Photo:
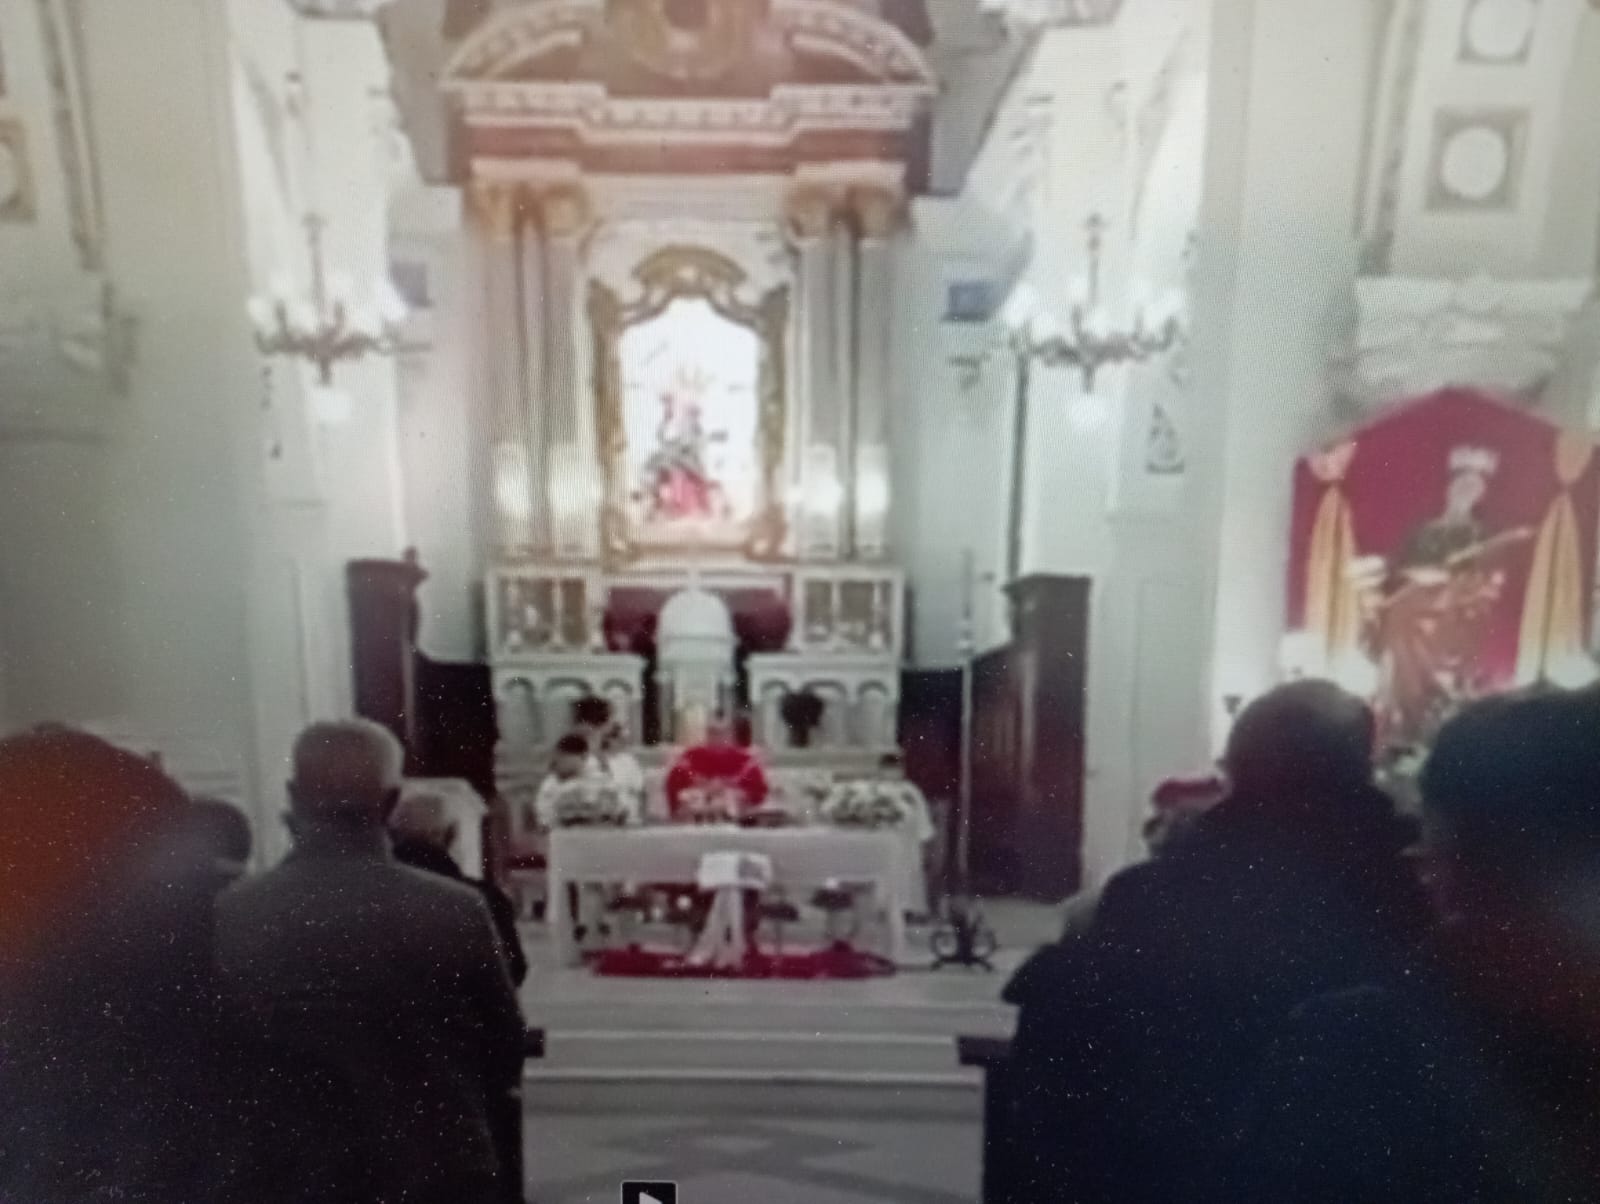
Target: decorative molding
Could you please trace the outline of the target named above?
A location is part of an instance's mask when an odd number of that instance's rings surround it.
[[[1148,475],[1162,477],[1182,476],[1188,467],[1182,439],[1176,423],[1167,408],[1158,400],[1152,405],[1151,418],[1146,439],[1145,470]]]
[[[37,205],[32,167],[28,155],[26,132],[20,121],[12,118],[0,119],[0,223],[31,223],[37,217]]]
[[[1516,207],[1527,144],[1530,115],[1525,108],[1496,108],[1492,109],[1441,109],[1435,116],[1427,205],[1429,211],[1506,211]]]
[[[1013,23],[1030,28],[1099,26],[1110,24],[1115,20],[1123,5],[1123,0],[979,0],[979,7],[986,11],[1003,15]]]
[[[730,137],[755,147],[786,146],[803,133],[837,129],[898,132],[910,127],[933,94],[931,88],[918,84],[862,85],[778,85],[767,98],[644,98],[609,95],[603,84],[586,82],[523,82],[517,83],[446,80],[441,88],[458,98],[470,126],[485,129],[519,127],[535,120],[542,126],[570,129],[595,146],[624,145],[650,141],[687,145],[726,142]]]
[[[392,0],[289,0],[291,7],[302,16],[313,19],[336,20],[372,20]]]
[[[76,0],[37,0],[59,157],[66,186],[71,233],[83,269],[98,272],[103,266],[103,219],[87,98],[82,85],[82,49],[78,43],[82,21]]]
[[[704,32],[673,28],[659,0],[622,0],[621,12],[613,14],[601,0],[547,0],[543,3],[504,7],[464,40],[449,59],[441,76],[447,85],[464,81],[509,81],[523,68],[556,50],[603,39],[616,41],[626,56],[669,79],[702,83],[722,77],[740,60],[754,57],[758,28],[748,20],[748,0],[706,0],[708,21]],[[925,55],[903,31],[872,13],[830,0],[770,0],[769,24],[774,42],[798,51],[846,61],[881,82],[917,83],[931,90],[937,79]]]
[[[1377,275],[1388,271],[1396,238],[1409,124],[1423,48],[1427,9],[1426,0],[1399,0],[1392,18],[1393,28],[1386,42],[1387,51],[1376,86],[1379,90],[1375,114],[1381,112],[1381,124],[1370,149],[1367,176],[1369,182],[1368,205],[1362,231],[1363,236],[1362,271]]]
[[[1509,281],[1480,277],[1462,281],[1404,278],[1366,278],[1356,281],[1357,330],[1350,346],[1334,360],[1334,373],[1344,394],[1364,410],[1452,385],[1479,387],[1511,397],[1537,397],[1559,367],[1572,320],[1594,290],[1593,280]]]
[[[1540,0],[1470,0],[1463,9],[1458,48],[1458,62],[1471,65],[1515,65],[1527,62],[1538,29]]]

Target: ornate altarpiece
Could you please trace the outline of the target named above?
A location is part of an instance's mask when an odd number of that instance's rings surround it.
[[[486,586],[489,652],[501,709],[501,788],[515,791],[537,773],[571,696],[592,691],[609,696],[641,731],[672,741],[671,716],[653,714],[652,621],[660,599],[693,584],[725,600],[741,643],[741,693],[766,744],[784,746],[777,705],[788,691],[813,688],[829,702],[824,732],[832,754],[866,759],[895,744],[904,584],[889,550],[889,424],[894,246],[909,194],[922,184],[935,79],[922,50],[890,19],[832,0],[530,0],[491,7],[473,28],[455,30],[436,89],[453,178],[463,187],[483,322],[472,356],[491,425],[486,451],[496,543]]]

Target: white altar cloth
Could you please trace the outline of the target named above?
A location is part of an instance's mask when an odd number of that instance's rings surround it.
[[[802,903],[797,890],[835,883],[867,883],[873,886],[876,906],[883,912],[888,957],[897,964],[905,960],[904,838],[895,832],[825,828],[749,829],[732,826],[680,825],[628,829],[604,828],[563,828],[551,833],[548,857],[548,920],[559,964],[572,965],[581,961],[568,912],[568,885],[590,883],[695,883],[703,854],[719,852],[761,853],[772,862],[774,884],[787,888]]]

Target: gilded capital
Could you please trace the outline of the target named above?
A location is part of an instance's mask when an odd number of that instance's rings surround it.
[[[469,187],[469,206],[474,221],[494,239],[508,241],[514,237],[519,209],[519,190],[517,185],[506,181],[474,180]]]
[[[592,211],[586,194],[581,188],[574,186],[560,186],[545,192],[539,199],[540,210],[545,230],[550,237],[573,238],[582,234],[592,220]]]
[[[834,216],[834,199],[828,192],[820,188],[797,188],[788,195],[785,205],[785,214],[790,235],[793,239],[806,240],[820,238],[826,235],[831,227]]]
[[[902,196],[897,192],[887,188],[861,188],[852,192],[850,200],[862,237],[870,239],[889,239],[899,229],[904,217],[904,205]]]

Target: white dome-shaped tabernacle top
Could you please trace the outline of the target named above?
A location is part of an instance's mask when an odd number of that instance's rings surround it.
[[[680,591],[668,599],[660,613],[657,630],[657,645],[680,640],[704,640],[731,641],[734,637],[733,623],[729,610],[721,598],[705,590],[692,587]]]

